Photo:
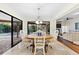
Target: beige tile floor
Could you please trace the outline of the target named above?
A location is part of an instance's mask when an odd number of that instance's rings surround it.
[[[46,55],[76,55],[78,54],[63,44],[57,41],[54,41],[54,45],[53,43],[52,48],[53,49],[49,48],[48,47],[48,51]]]
[[[48,50],[49,51],[45,54],[48,55],[77,55],[77,53],[72,50],[61,43],[57,41],[54,41],[52,45],[52,48],[49,47]],[[22,42],[20,43],[6,52],[2,55],[33,55],[33,54],[30,49],[27,49],[23,44],[25,43]]]

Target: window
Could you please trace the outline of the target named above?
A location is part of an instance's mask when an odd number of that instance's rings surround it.
[[[48,21],[43,21],[43,23],[41,24],[36,24],[35,21],[28,21],[27,26],[27,34],[30,34],[37,31],[37,30],[41,30],[47,33],[48,34],[50,34],[50,22]]]
[[[75,23],[75,30],[78,31],[79,31],[79,22]]]

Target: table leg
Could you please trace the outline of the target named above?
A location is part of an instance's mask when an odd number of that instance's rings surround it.
[[[48,45],[46,43],[45,48],[45,53],[47,53],[47,51]]]

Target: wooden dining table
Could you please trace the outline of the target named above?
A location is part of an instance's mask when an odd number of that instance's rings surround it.
[[[31,39],[33,42],[33,44],[31,45],[33,48],[32,49],[33,54],[34,52],[35,45],[34,47],[34,39],[44,37],[46,41],[51,41],[52,38],[55,38],[51,35],[37,36],[28,35],[24,38],[29,39]],[[46,49],[48,46],[48,44],[45,44],[45,52],[47,52],[47,49]]]

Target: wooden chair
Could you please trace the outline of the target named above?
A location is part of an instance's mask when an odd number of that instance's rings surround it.
[[[35,45],[35,48],[34,48],[34,55],[36,55],[36,54],[41,54],[42,53],[43,55],[45,55],[45,38],[44,37],[38,37],[34,39],[34,45]],[[41,53],[38,52],[41,51]],[[42,50],[42,51],[41,51]]]
[[[54,37],[50,39],[48,43],[48,47],[53,48],[53,47],[55,43],[54,42],[56,41],[56,37],[55,39]]]
[[[31,39],[24,38],[22,41],[24,44],[25,48],[29,49],[31,52],[32,48],[33,43]]]

